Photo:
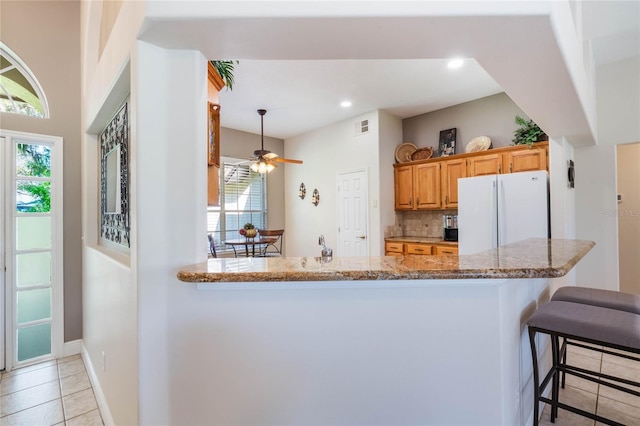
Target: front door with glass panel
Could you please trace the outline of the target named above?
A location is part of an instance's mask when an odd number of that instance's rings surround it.
[[[5,168],[5,225],[6,235],[4,247],[6,266],[5,308],[7,312],[6,343],[6,363],[9,368],[49,358],[59,354],[62,343],[62,215],[62,185],[60,161],[61,149],[59,138],[25,134],[5,134],[4,142]]]

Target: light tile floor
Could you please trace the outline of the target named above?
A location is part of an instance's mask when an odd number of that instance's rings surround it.
[[[4,373],[0,377],[0,426],[17,425],[48,425],[85,426],[103,425],[103,421],[82,359],[80,355],[72,356],[45,362]]]
[[[640,397],[633,396],[571,375],[567,375],[565,388],[560,390],[560,401],[565,403],[602,416],[626,425],[640,425]],[[640,383],[640,366],[638,362],[573,346],[568,346],[568,362],[572,365],[635,381]],[[540,423],[541,426],[586,426],[603,425],[601,423],[565,410],[560,409],[554,424],[550,420],[549,406],[547,405],[544,410]]]

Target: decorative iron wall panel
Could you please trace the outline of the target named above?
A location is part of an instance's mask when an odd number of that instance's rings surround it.
[[[130,248],[129,190],[128,157],[129,134],[128,117],[128,105],[126,102],[108,124],[100,136],[101,152],[101,237],[105,239]],[[109,155],[117,151],[119,147],[119,175],[117,180],[119,184],[119,212],[110,212],[107,208],[107,193],[108,189],[107,160]]]

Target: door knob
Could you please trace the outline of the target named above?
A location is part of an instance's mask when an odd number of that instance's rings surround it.
[[[364,235],[362,235],[355,238],[359,239],[363,239],[362,240],[366,239],[366,236]]]

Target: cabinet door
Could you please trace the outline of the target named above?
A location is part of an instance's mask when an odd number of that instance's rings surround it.
[[[490,154],[468,158],[468,167],[467,172],[469,177],[487,175],[498,174],[502,173],[502,154],[497,153],[495,154]]]
[[[458,249],[457,247],[437,246],[435,248],[435,254],[438,255],[458,255]]]
[[[409,210],[413,208],[413,179],[412,166],[403,166],[394,168],[395,198],[395,210]]]
[[[447,161],[442,164],[442,208],[457,208],[458,204],[458,178],[462,178],[467,176],[467,165],[465,159],[459,159],[455,160],[451,160]]]
[[[543,148],[533,148],[529,149],[525,148],[525,149],[505,153],[506,162],[505,165],[509,173],[522,172],[526,171],[547,170],[547,165],[546,150]]]
[[[414,165],[414,191],[415,205],[417,209],[435,209],[441,207],[441,174],[439,162]]]
[[[396,243],[386,242],[385,245],[385,255],[390,256],[399,256],[403,255],[403,250],[404,244],[402,243]]]
[[[408,254],[419,255],[431,255],[432,253],[432,245],[420,244],[415,243],[417,244],[406,244],[406,253]]]

